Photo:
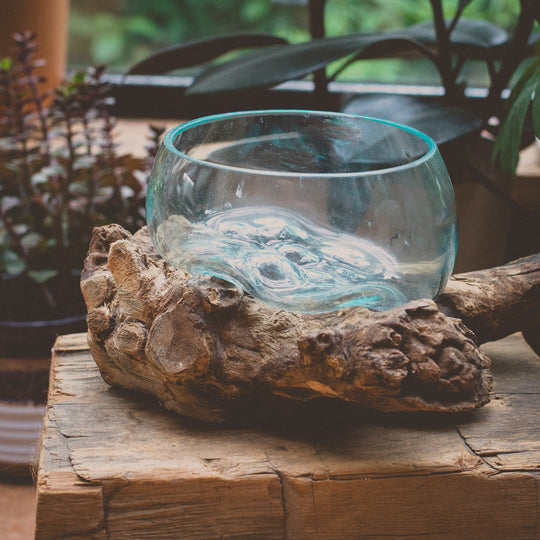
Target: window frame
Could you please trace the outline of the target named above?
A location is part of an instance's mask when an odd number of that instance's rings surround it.
[[[112,93],[115,99],[114,114],[121,117],[144,118],[191,118],[231,111],[266,109],[322,109],[340,111],[348,101],[366,94],[399,95],[419,96],[429,98],[441,98],[444,94],[444,88],[440,86],[349,82],[331,82],[328,87],[329,97],[322,106],[315,91],[315,83],[307,80],[286,82],[274,88],[256,91],[242,92],[214,97],[205,96],[186,96],[185,92],[194,80],[190,77],[133,75],[128,76],[109,74],[103,78],[112,86]],[[485,99],[489,89],[470,87],[465,90],[465,106],[475,107],[479,100]]]

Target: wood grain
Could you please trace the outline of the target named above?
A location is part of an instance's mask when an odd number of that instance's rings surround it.
[[[37,540],[75,538],[95,539],[154,538],[165,539],[200,538],[326,538],[339,539],[405,536],[450,539],[475,538],[538,538],[540,534],[540,440],[540,360],[517,334],[483,347],[492,359],[494,386],[491,402],[482,409],[461,414],[369,412],[335,406],[335,402],[313,403],[304,410],[264,425],[241,421],[217,426],[190,421],[165,410],[155,399],[137,393],[115,390],[104,382],[86,346],[85,334],[59,337],[54,350],[52,380],[38,476]]]

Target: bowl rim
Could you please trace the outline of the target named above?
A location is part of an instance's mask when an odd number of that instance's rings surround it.
[[[253,174],[276,177],[321,178],[336,178],[365,177],[380,174],[387,174],[414,168],[429,160],[438,153],[438,148],[433,139],[424,133],[410,126],[389,120],[366,116],[339,112],[301,109],[263,109],[259,110],[238,111],[216,114],[194,119],[181,124],[169,130],[163,138],[162,145],[170,152],[191,162],[208,167],[246,174]],[[291,115],[304,116],[322,116],[338,118],[347,118],[355,120],[370,121],[391,126],[405,131],[423,140],[427,145],[427,150],[418,158],[409,162],[396,166],[365,171],[358,171],[331,173],[319,172],[299,172],[257,169],[223,164],[209,161],[191,156],[179,150],[174,144],[177,136],[193,127],[229,118],[256,116],[264,116]]]

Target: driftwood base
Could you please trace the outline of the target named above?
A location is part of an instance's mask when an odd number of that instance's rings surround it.
[[[320,398],[329,398],[384,411],[465,411],[484,405],[488,400],[491,379],[487,369],[490,362],[476,345],[474,335],[459,319],[443,314],[434,302],[427,300],[414,301],[388,312],[374,312],[362,307],[315,315],[295,314],[271,308],[221,281],[210,278],[189,276],[169,266],[155,252],[145,229],[132,236],[118,225],[96,228],[80,285],[87,305],[90,349],[104,379],[113,386],[139,390],[155,395],[168,408],[188,416],[207,421],[220,421],[247,408],[271,409],[278,404],[296,404]],[[447,314],[460,315],[454,295],[445,296],[444,308]]]

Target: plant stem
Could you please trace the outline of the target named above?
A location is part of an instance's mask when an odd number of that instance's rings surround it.
[[[455,75],[452,65],[452,48],[450,38],[450,30],[446,27],[441,0],[430,0],[432,9],[438,46],[438,61],[436,62],[447,97],[452,100],[458,98],[458,85],[456,84]]]
[[[94,210],[95,187],[95,182],[94,167],[90,166],[87,170],[87,178],[86,182],[87,186],[87,194],[84,217],[86,223],[91,223],[92,218],[92,214]],[[82,121],[84,134],[86,145],[86,152],[88,156],[92,156],[92,142],[90,134],[90,125],[88,121],[88,110],[84,110],[82,113]]]
[[[30,90],[33,99],[33,103],[37,111],[42,135],[42,143],[44,147],[44,153],[48,158],[49,163],[50,161],[50,137],[48,127],[46,122],[47,112],[43,105],[43,97],[37,85],[36,77],[33,71],[33,68],[29,62],[30,58],[23,62],[23,68],[27,78],[27,85]]]
[[[13,137],[19,147],[20,154],[18,156],[22,163],[21,180],[18,184],[21,196],[26,197],[35,192],[31,180],[32,169],[29,160],[28,138],[26,132],[27,126],[23,109],[23,97],[19,90],[15,89],[15,97],[13,105],[14,121],[18,136]]]
[[[325,26],[324,15],[326,0],[309,0],[308,8],[309,12],[309,26],[312,39],[320,39],[325,37]],[[322,107],[326,107],[329,101],[328,80],[325,67],[314,72],[313,78],[315,89],[315,99],[318,105]]]
[[[455,28],[461,17],[466,6],[465,3],[459,3],[458,8],[448,28],[448,30],[449,36]]]
[[[57,105],[65,126],[64,138],[68,152],[66,162],[66,171],[65,175],[60,175],[60,202],[57,210],[54,215],[54,219],[56,232],[56,238],[58,250],[57,255],[58,258],[57,263],[60,276],[62,282],[68,280],[71,273],[71,256],[69,232],[71,228],[69,211],[70,191],[70,186],[74,178],[74,166],[76,158],[76,154],[74,144],[74,139],[73,120],[69,100],[61,97],[57,99]]]
[[[502,91],[507,87],[512,75],[527,53],[528,43],[534,24],[533,12],[530,1],[526,0],[520,0],[521,9],[518,21],[500,67],[497,73],[492,78],[489,94],[486,100],[486,110],[491,112],[495,111],[501,114],[503,107]]]

